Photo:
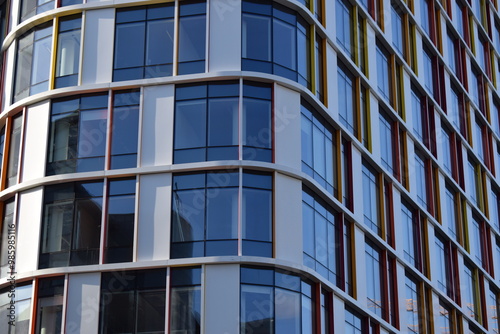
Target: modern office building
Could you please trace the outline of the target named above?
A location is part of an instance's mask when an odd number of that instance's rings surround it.
[[[0,82],[0,333],[153,333],[194,334],[499,333],[500,251],[500,18],[497,0],[393,0],[148,0],[0,0],[2,74]]]

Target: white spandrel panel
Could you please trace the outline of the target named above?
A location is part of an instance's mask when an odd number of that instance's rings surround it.
[[[98,273],[69,274],[66,311],[65,333],[76,333],[97,334],[99,325],[100,278],[102,274]]]
[[[113,59],[115,20],[115,8],[91,10],[85,13],[84,39],[83,44],[83,55],[82,84],[106,83],[112,81]]]
[[[241,70],[241,16],[241,1],[217,0],[210,0],[209,3],[209,55],[208,59],[210,72],[219,71],[237,71]]]
[[[16,269],[19,274],[37,269],[38,265],[39,242],[41,221],[43,204],[43,187],[38,187],[21,193],[19,197],[18,212],[17,226]]]
[[[22,182],[43,177],[45,172],[46,155],[48,132],[48,128],[50,109],[50,103],[48,100],[36,105],[30,106],[27,111],[24,138],[23,161],[21,178]]]
[[[156,174],[154,175],[145,175],[140,177],[139,198],[139,204],[137,254],[137,261],[142,261],[168,259],[170,254],[170,227],[171,205],[171,174]]]
[[[174,85],[151,86],[144,88],[144,98],[142,118],[141,143],[141,167],[150,166],[172,164],[172,159],[173,139],[174,127],[173,123],[174,119]]]

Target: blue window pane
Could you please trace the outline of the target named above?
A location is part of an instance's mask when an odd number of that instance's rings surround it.
[[[273,25],[273,57],[275,63],[285,67],[292,70],[296,70],[296,52],[297,48],[296,43],[296,27],[274,18]]]
[[[274,285],[274,270],[264,269],[251,268],[241,267],[241,283],[253,284],[266,285]]]
[[[147,23],[146,50],[146,60],[145,64],[148,65],[171,64],[173,61],[173,47],[174,25],[173,18],[168,20],[157,20]]]
[[[238,98],[224,98],[222,99],[210,99],[208,106],[208,146],[223,146],[238,145]]]
[[[174,145],[175,149],[202,147],[206,147],[206,101],[203,100],[195,101],[189,101],[177,102],[176,107],[175,134]]]
[[[255,286],[241,285],[241,334],[249,334],[256,333],[257,328],[259,333],[271,334],[274,333],[272,320],[274,317],[272,304],[274,306],[274,295],[272,287],[260,286]],[[264,309],[260,306],[267,305]]]
[[[129,107],[125,107],[115,108],[113,111],[113,133],[111,153],[113,155],[137,153],[138,138],[139,106],[131,106]]]
[[[243,102],[243,122],[244,126],[243,131],[243,145],[248,146],[264,148],[271,148],[271,105],[270,101],[255,100],[253,99],[245,98]]]
[[[273,180],[271,176],[266,174],[266,175],[254,173],[244,172],[243,175],[243,186],[245,187],[258,188],[271,190],[272,188],[272,182]]]
[[[238,240],[225,240],[223,241],[207,241],[206,243],[205,256],[214,256],[233,255],[237,255],[238,251]]]
[[[206,20],[204,16],[199,17],[184,17],[179,20],[179,62],[185,62],[196,61],[205,59],[205,33],[201,33],[205,31]]]
[[[242,202],[243,210],[242,224],[243,229],[243,239],[247,239],[261,241],[272,241],[272,195],[270,191],[266,190],[253,189],[243,188],[243,204]],[[255,210],[255,208],[259,208],[259,210]]]
[[[238,220],[238,188],[217,188],[207,191],[206,209],[207,213],[206,224],[206,236],[207,240],[230,239],[236,239],[238,236],[238,230],[237,226]]]
[[[179,242],[204,240],[205,236],[204,219],[205,214],[204,209],[205,204],[204,191],[202,190],[188,190],[184,191],[177,191],[173,193],[172,228],[172,242]]]
[[[122,23],[131,22],[142,21],[146,19],[146,8],[142,7],[138,9],[125,9],[117,11],[116,16],[116,23]]]
[[[119,25],[116,27],[115,46],[114,68],[117,69],[144,66],[145,32],[146,27],[144,22],[138,22],[136,23],[132,23]],[[135,47],[130,47],[132,45]]]
[[[264,61],[271,61],[271,19],[268,17],[264,17],[248,14],[243,14],[242,23],[243,36],[242,45],[242,57],[252,59]]]
[[[187,174],[181,175],[183,174],[179,175],[174,175],[173,180],[174,190],[182,189],[186,189],[201,188],[205,187],[205,174]]]
[[[301,333],[300,300],[300,295],[299,293],[276,288],[275,291],[275,299],[278,300],[283,301],[283,305],[286,305],[286,307],[277,307],[275,311],[276,312],[275,319],[275,325],[276,333],[298,334]]]

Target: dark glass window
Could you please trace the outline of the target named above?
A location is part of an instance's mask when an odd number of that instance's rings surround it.
[[[3,217],[1,229],[0,246],[0,277],[5,277],[9,275],[12,271],[15,271],[15,260],[13,263],[12,259],[13,255],[12,248],[16,246],[16,242],[15,238],[17,237],[15,233],[16,229],[15,223],[13,219],[15,210],[15,203],[12,199],[3,203]],[[13,245],[10,248],[9,245]]]
[[[4,319],[0,323],[0,332],[6,334],[27,334],[31,333],[30,328],[30,320],[32,316],[31,308],[32,284],[23,285],[19,284],[14,287],[10,286],[4,289],[0,290],[0,319]],[[15,302],[15,312],[12,314],[11,300]],[[16,326],[12,326],[10,322],[13,322]]]
[[[311,176],[330,193],[337,196],[337,184],[335,147],[333,135],[333,130],[329,125],[314,109],[310,104],[302,99],[301,108],[301,129],[302,171]]]
[[[132,262],[133,256],[134,221],[135,213],[135,203],[136,179],[120,179],[118,180],[111,180],[108,184],[106,240],[105,244],[104,263],[127,262]]]
[[[381,262],[382,264],[381,253],[375,245],[368,241],[365,244],[365,260],[366,272],[367,302],[368,309],[374,313],[381,317],[384,311],[383,298],[382,299],[383,293],[382,270]]]
[[[131,168],[137,166],[138,135],[139,123],[139,114],[140,92],[136,90],[131,91],[117,92],[113,96],[113,109],[111,117],[112,125],[111,146],[110,169]]]
[[[78,85],[79,62],[81,38],[81,15],[64,18],[59,21],[58,32],[58,39],[55,85],[56,88]]]
[[[172,231],[171,258],[178,258],[223,255],[250,255],[271,257],[272,251],[272,175],[246,171],[242,173],[231,171],[190,174],[177,174],[173,176],[172,215]],[[241,229],[242,248],[239,252],[238,233]],[[242,183],[238,180],[242,176]]]
[[[83,96],[76,98],[53,100],[51,110],[51,120],[46,175],[100,170],[104,169],[104,158],[106,145],[107,123],[108,113],[108,94],[99,94],[101,95]]]
[[[239,112],[240,87],[237,81],[217,82],[199,85],[179,85],[176,89],[175,127],[174,146],[174,163],[181,163],[218,160],[238,160],[238,159],[263,161],[272,162],[272,137],[271,114],[272,104],[271,100],[272,90],[270,85],[244,82],[242,99],[243,109]],[[240,132],[240,122],[242,131]]]
[[[21,0],[21,5],[20,22],[24,21],[37,14],[39,14],[49,10],[54,9],[55,5],[55,0]]]
[[[342,247],[339,223],[335,212],[321,200],[310,195],[309,192],[303,191],[302,198],[303,245],[304,253],[304,264],[313,269],[332,282],[336,285],[340,286],[340,268],[342,252]]]
[[[241,267],[241,281],[240,334],[263,333],[315,333],[314,309],[315,298],[312,285],[308,282],[293,274],[277,270]]]
[[[28,32],[19,39],[17,50],[14,90],[14,102],[26,97],[48,90],[49,86],[50,68],[52,48],[52,28],[51,24],[44,24]]]
[[[102,208],[103,182],[75,182],[75,183],[47,186],[44,192],[44,212],[41,233],[41,239],[39,263],[39,268],[61,267],[79,265],[99,264],[99,255]]]
[[[310,89],[311,89],[311,62],[310,49],[309,26],[303,18],[287,8],[278,4],[267,3],[247,0],[243,2],[242,29],[242,69],[252,71],[271,73],[296,81]]]
[[[64,286],[65,277],[55,277],[51,278],[43,278],[39,279],[36,305],[37,305],[36,318],[36,334],[53,333],[61,333],[63,324],[62,321],[63,306]]]
[[[166,269],[155,269],[151,270],[112,272],[103,273],[101,277],[101,291],[100,296],[101,300],[99,333],[164,333],[165,325],[166,285]]]
[[[22,131],[23,125],[23,119],[22,115],[19,115],[14,118],[11,118],[12,124],[11,129],[9,151],[8,161],[7,168],[7,175],[6,186],[9,187],[18,183],[18,176],[20,160],[21,140]]]
[[[380,111],[379,118],[380,149],[381,153],[381,160],[382,164],[386,169],[392,173],[394,173],[394,163],[393,142],[392,125],[393,121]]]
[[[352,6],[349,2],[342,0],[336,0],[336,29],[337,27],[336,39],[342,48],[350,57],[354,58],[353,47],[353,23]]]
[[[173,72],[174,19],[174,3],[163,5],[157,5],[120,9],[116,10],[115,49],[113,80],[118,81],[167,76],[171,76]],[[199,34],[205,36],[200,30]]]
[[[377,74],[377,85],[379,93],[387,100],[390,101],[392,92],[391,91],[391,70],[389,64],[389,57],[388,52],[377,44],[376,52],[377,52],[376,56]]]
[[[355,106],[355,100],[354,81],[353,77],[350,72],[346,70],[341,66],[339,66],[337,71],[338,75],[338,96],[343,98],[339,98],[339,118],[341,123],[355,136],[357,136],[357,118]]]
[[[419,291],[419,287],[416,281],[409,277],[405,275],[405,288],[406,310],[407,328],[409,333],[421,333],[423,323],[422,325],[421,321],[422,321],[421,307],[419,299],[420,294]]]
[[[345,332],[348,333],[357,334],[361,334],[365,332],[365,323],[364,319],[356,313],[347,308],[345,310]]]
[[[199,334],[201,323],[201,268],[172,268],[170,274],[170,333],[180,333]]]
[[[364,163],[363,164],[362,172],[363,176],[363,190],[363,202],[364,222],[366,226],[367,226],[378,235],[381,233],[381,226],[379,214],[379,201],[380,203],[379,195],[378,174],[369,167]]]
[[[60,0],[60,7],[68,6],[73,5],[79,4],[83,3],[83,0]]]
[[[180,2],[179,9],[179,22],[178,31],[179,37],[178,44],[178,74],[182,74],[201,73],[205,72],[206,35],[206,8],[207,6],[205,1],[192,0]]]

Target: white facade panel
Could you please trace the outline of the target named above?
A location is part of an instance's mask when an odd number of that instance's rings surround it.
[[[144,98],[142,119],[141,142],[141,166],[145,166],[164,165],[172,163],[173,148],[174,118],[174,85],[151,86],[144,88]]]
[[[139,202],[137,256],[137,261],[168,259],[170,254],[170,233],[171,189],[171,174],[158,174],[154,175],[146,175],[140,177],[139,195]]]
[[[36,105],[30,106],[27,110],[25,129],[23,160],[21,179],[23,182],[34,179],[43,177],[45,174],[45,166],[48,132],[48,128],[50,109],[50,101],[46,101]]]
[[[274,190],[275,192],[274,198],[275,212],[275,233],[274,237],[275,243],[275,254],[277,259],[290,261],[296,263],[303,263],[303,257],[302,219],[302,185],[301,181],[278,173],[276,173],[274,182],[275,186]]]
[[[115,24],[115,8],[107,8],[109,9],[90,10],[85,13],[84,39],[83,44],[83,57],[82,84],[107,83],[112,81],[113,59],[114,38]]]
[[[210,72],[219,71],[237,71],[241,70],[241,31],[242,27],[241,20],[241,1],[225,0],[209,0],[210,15],[209,26],[209,52],[208,63]]]
[[[65,332],[72,333],[98,334],[99,319],[100,281],[101,274],[97,272],[95,273],[73,274],[69,275],[67,294]]]
[[[17,228],[17,236],[18,240],[17,247],[17,259],[16,257],[17,272],[20,273],[36,270],[38,266],[38,258],[40,231],[42,213],[43,187],[38,187],[25,192],[21,193],[19,197]]]
[[[205,266],[205,285],[207,288],[205,291],[205,305],[211,305],[205,308],[205,333],[238,333],[240,326],[239,318],[240,302],[240,265],[209,265]]]
[[[301,139],[299,135],[301,131],[300,97],[300,93],[291,90],[275,84],[275,105],[274,109],[275,129],[275,163],[300,170],[301,168],[301,150],[297,149],[289,149],[292,148],[301,148]]]

